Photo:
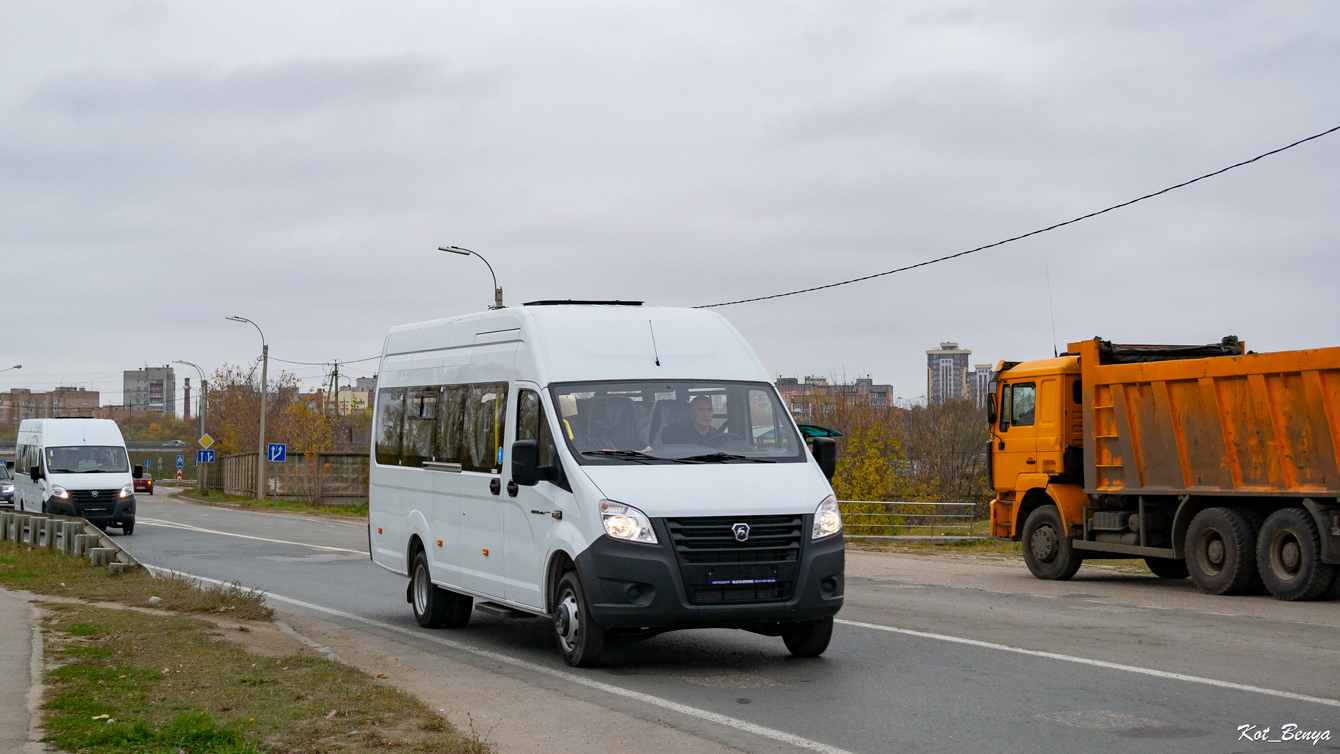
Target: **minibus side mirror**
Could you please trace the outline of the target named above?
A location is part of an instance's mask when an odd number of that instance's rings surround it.
[[[143,476],[143,465],[133,465],[132,476],[135,479],[141,479]]]
[[[35,465],[30,468],[30,477],[33,482],[36,482],[42,478],[42,474],[40,466]]]
[[[812,439],[812,451],[815,459],[826,477],[831,481],[836,471],[836,440],[831,437],[817,437]]]
[[[521,486],[534,486],[539,482],[538,451],[538,443],[534,440],[521,440],[513,443],[512,448],[512,468],[511,473],[512,481]]]
[[[994,425],[997,419],[997,413],[994,393],[987,396],[987,416],[989,425]]]

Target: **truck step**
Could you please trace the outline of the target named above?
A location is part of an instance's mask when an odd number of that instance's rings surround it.
[[[493,617],[509,619],[518,618],[525,618],[532,617],[531,614],[493,603],[485,602],[478,602],[474,604],[474,609]]]

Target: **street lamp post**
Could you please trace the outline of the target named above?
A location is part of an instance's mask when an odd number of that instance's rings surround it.
[[[262,355],[261,397],[257,472],[257,498],[264,499],[263,491],[264,467],[266,459],[265,423],[266,413],[266,398],[268,363],[268,345],[265,340],[265,336],[257,324],[246,318],[238,316],[229,316],[227,320],[252,324],[258,331],[262,339],[263,350]]]
[[[495,296],[494,304],[489,308],[494,309],[499,309],[504,308],[503,301],[503,293],[502,288],[498,286],[496,277],[490,263],[477,252],[460,247],[452,246],[447,247],[439,247],[440,252],[441,251],[468,256],[472,255],[484,261],[490,272],[493,279]]]
[[[0,369],[0,373],[9,371],[14,370],[21,369],[23,365],[15,365],[8,368]]]

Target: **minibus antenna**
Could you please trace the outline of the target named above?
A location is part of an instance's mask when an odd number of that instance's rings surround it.
[[[493,309],[500,309],[504,308],[503,299],[503,292],[502,288],[498,286],[496,276],[489,262],[477,252],[462,247],[452,246],[438,248],[441,251],[468,256],[472,255],[481,259],[487,266],[493,279],[495,296],[494,303],[490,308]]]
[[[651,320],[648,320],[649,328],[651,335],[655,360],[655,365],[659,367],[660,365],[659,356],[654,334],[654,327]]]

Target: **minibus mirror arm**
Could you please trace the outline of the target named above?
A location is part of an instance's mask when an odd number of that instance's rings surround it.
[[[135,479],[141,479],[143,476],[143,465],[133,465],[132,476]]]
[[[538,460],[538,443],[534,440],[520,440],[513,443],[512,448],[512,467],[511,471],[512,481],[521,486],[535,486],[540,479]]]

